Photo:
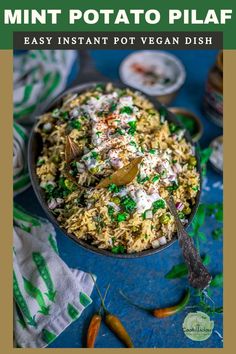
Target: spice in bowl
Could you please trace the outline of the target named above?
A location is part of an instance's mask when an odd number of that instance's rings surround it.
[[[217,172],[222,173],[223,173],[223,136],[220,136],[216,138],[211,142],[210,147],[212,148],[212,152],[209,160],[212,165]]]
[[[189,111],[184,108],[174,107],[169,108],[169,110],[177,117],[184,127],[190,134],[192,138],[193,141],[196,142],[200,139],[203,133],[203,126],[200,119],[195,114],[190,111]]]
[[[121,80],[126,84],[144,92],[149,95],[157,97],[162,104],[169,104],[174,98],[184,83],[186,75],[184,67],[180,60],[173,55],[162,51],[139,51],[133,53],[125,58],[121,64],[119,72]]]

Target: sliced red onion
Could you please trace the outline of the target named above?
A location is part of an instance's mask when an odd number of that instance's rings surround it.
[[[180,164],[179,163],[175,163],[177,164],[174,164],[173,168],[174,172],[178,173],[182,171],[182,168]]]
[[[178,211],[182,211],[184,207],[184,204],[181,202],[177,202],[176,204],[176,208]]]

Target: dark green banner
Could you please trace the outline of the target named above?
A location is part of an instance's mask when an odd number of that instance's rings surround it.
[[[206,1],[202,0],[195,1],[179,0],[170,0],[166,1],[150,0],[143,1],[139,0],[122,0],[118,1],[114,0],[109,1],[105,0],[89,1],[76,0],[64,1],[65,0],[17,1],[9,0],[0,3],[0,49],[7,49],[13,48],[13,32],[79,32],[139,32],[143,31],[148,32],[191,32],[223,32],[223,45],[225,49],[236,49],[236,42],[234,36],[236,32],[235,12],[236,10],[236,1],[228,0],[210,0]]]

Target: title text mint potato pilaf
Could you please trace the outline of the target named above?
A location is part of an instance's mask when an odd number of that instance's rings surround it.
[[[43,148],[37,163],[37,172],[40,182],[40,186],[44,189],[48,207],[58,220],[59,224],[69,232],[99,248],[110,250],[114,253],[131,253],[158,247],[170,241],[175,231],[175,222],[166,205],[165,198],[172,193],[181,221],[186,224],[199,188],[199,174],[196,169],[195,149],[185,139],[183,130],[166,121],[147,99],[138,92],[133,92],[129,89],[121,90],[108,84],[104,86],[100,85],[82,94],[73,94],[64,98],[63,106],[41,116],[37,130],[42,136]],[[127,184],[122,185],[123,166],[131,166],[129,173],[135,173],[134,178]],[[111,183],[105,183],[106,187],[98,188],[106,176],[110,178]],[[118,177],[114,172],[119,170]]]

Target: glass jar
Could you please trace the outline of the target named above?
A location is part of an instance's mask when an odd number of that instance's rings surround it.
[[[216,62],[209,72],[208,79],[206,84],[204,100],[204,109],[206,116],[212,120],[216,124],[221,127],[223,127],[223,51],[219,51]]]

